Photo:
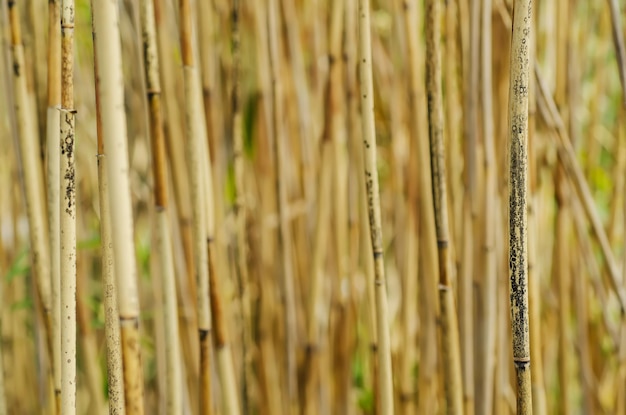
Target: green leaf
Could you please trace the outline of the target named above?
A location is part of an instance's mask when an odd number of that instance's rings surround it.
[[[28,274],[30,270],[30,265],[27,257],[28,249],[23,249],[25,250],[21,251],[15,260],[11,265],[7,273],[4,277],[4,281],[8,283],[12,281],[17,277],[22,276],[22,277]]]

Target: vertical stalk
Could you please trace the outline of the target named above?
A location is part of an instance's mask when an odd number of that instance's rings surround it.
[[[428,413],[435,411],[437,400],[437,380],[438,360],[436,326],[438,302],[437,291],[437,261],[435,225],[433,219],[433,208],[430,164],[428,160],[428,143],[425,137],[426,116],[424,106],[426,100],[424,92],[423,56],[419,51],[418,33],[422,33],[419,14],[423,10],[422,1],[406,1],[404,9],[409,83],[410,87],[409,102],[411,109],[409,114],[411,135],[411,153],[416,160],[410,159],[409,164],[412,177],[416,177],[416,189],[410,189],[414,194],[415,212],[419,238],[418,243],[420,247],[420,297],[420,323],[422,328],[420,338],[420,366],[418,386],[419,402],[419,413]]]
[[[496,228],[495,215],[497,190],[496,185],[496,171],[497,167],[495,153],[493,113],[492,84],[492,0],[483,0],[481,45],[482,57],[481,87],[484,145],[485,152],[484,159],[484,176],[485,183],[483,217],[484,234],[483,263],[484,268],[483,283],[484,297],[480,305],[482,330],[480,334],[482,338],[479,350],[483,365],[479,370],[481,375],[479,384],[477,385],[476,412],[480,415],[492,414],[493,405],[493,397],[496,357],[497,272],[497,259],[495,253],[495,236]]]
[[[109,191],[106,158],[103,139],[100,105],[98,94],[96,94],[97,150],[97,160],[100,220],[101,247],[104,300],[106,351],[109,409],[109,415],[121,415],[125,414],[124,401],[124,387],[122,361],[121,339],[119,321],[118,297],[114,269],[114,261],[112,243],[111,216],[109,202]],[[94,62],[95,72],[99,66]],[[96,83],[100,77],[95,75]],[[94,45],[96,40],[94,35]]]
[[[288,198],[286,185],[287,181],[284,164],[286,160],[285,147],[282,124],[283,120],[281,73],[280,68],[280,51],[277,0],[269,0],[267,13],[270,73],[272,87],[273,117],[272,121],[274,136],[272,140],[276,166],[276,202],[278,211],[279,231],[278,237],[281,260],[282,285],[284,304],[285,332],[285,343],[287,367],[287,388],[289,407],[289,413],[293,413],[297,410],[298,402],[298,387],[296,354],[297,332],[296,310],[293,267],[289,239],[289,224],[287,218],[287,206]]]
[[[235,198],[234,209],[236,225],[235,236],[235,267],[237,280],[239,285],[242,322],[242,374],[243,408],[245,414],[248,410],[248,389],[250,380],[252,376],[252,369],[249,356],[253,341],[250,299],[250,283],[248,275],[247,261],[246,212],[244,180],[245,176],[243,133],[243,121],[241,109],[241,98],[240,93],[241,73],[240,31],[239,27],[240,13],[240,0],[233,0],[231,12],[232,26],[232,51],[233,57],[232,80],[233,84],[232,97],[232,110],[233,158],[235,182]]]
[[[94,45],[99,82],[95,85],[101,108],[102,133],[105,147],[108,151],[106,159],[107,179],[111,187],[109,203],[112,221],[112,238],[114,254],[114,263],[118,294],[119,318],[122,349],[125,407],[127,415],[140,415],[144,413],[143,380],[139,332],[139,304],[130,187],[126,117],[124,110],[123,80],[119,26],[119,13],[116,2],[95,1],[93,12],[93,30],[98,40]]]
[[[61,44],[62,48],[61,97],[61,123],[60,130],[61,158],[60,167],[62,200],[61,209],[61,263],[60,267],[61,275],[61,335],[62,339],[61,348],[62,363],[61,378],[61,413],[70,415],[76,413],[76,271],[76,213],[75,138],[74,82],[73,78],[74,64],[74,0],[62,0],[61,7]]]
[[[60,270],[60,148],[60,114],[59,110],[61,102],[61,45],[60,12],[61,0],[49,0],[48,67],[47,89],[48,101],[46,128],[47,174],[47,187],[49,227],[50,262],[52,321],[52,364],[56,411],[60,412],[61,376],[61,354],[60,350],[61,340],[61,331]]]
[[[626,107],[626,49],[620,15],[620,8],[617,0],[608,0],[609,2],[613,39],[616,55],[620,80],[622,88],[622,106]]]
[[[159,60],[157,47],[154,9],[152,0],[142,0],[140,7],[146,89],[149,109],[149,128],[151,140],[153,173],[154,181],[154,200],[157,219],[158,247],[159,264],[162,290],[164,297],[164,310],[166,377],[168,386],[166,390],[166,413],[170,415],[178,414],[183,410],[182,399],[182,390],[181,357],[179,347],[178,310],[171,238],[167,213],[168,202],[167,195],[167,168],[165,152],[165,144],[161,108],[161,90],[159,78]]]
[[[361,103],[361,114],[364,160],[363,180],[365,181],[372,253],[374,264],[374,278],[377,329],[378,339],[378,382],[377,387],[380,399],[381,415],[389,415],[394,413],[393,377],[392,372],[389,322],[388,318],[387,289],[383,256],[383,247],[382,228],[377,161],[377,150],[374,111],[374,94],[372,68],[372,52],[370,26],[370,5],[369,0],[359,0],[358,4],[359,22],[358,28],[360,89]]]
[[[528,122],[528,98],[529,76],[531,65],[529,56],[532,25],[532,0],[515,0],[514,7],[510,69],[509,104],[509,257],[510,283],[510,305],[513,341],[513,359],[517,376],[517,413],[523,415],[532,413],[532,393],[531,389],[528,298],[527,225],[527,194],[528,190],[527,175],[528,158],[527,154]]]
[[[18,8],[18,3],[12,0],[8,0],[8,26],[10,47],[12,52],[12,73],[14,85],[14,97],[15,113],[18,141],[20,174],[22,178],[24,196],[29,228],[30,245],[32,264],[38,294],[40,298],[43,310],[46,336],[49,353],[52,357],[52,325],[50,273],[50,263],[49,252],[47,244],[48,238],[45,209],[42,167],[40,161],[39,143],[37,137],[37,129],[33,117],[33,110],[27,90],[24,53]]]
[[[442,78],[441,67],[440,28],[441,14],[440,3],[436,0],[428,0],[426,4],[425,20],[426,24],[426,87],[428,102],[428,114],[432,178],[433,200],[438,251],[439,267],[439,276],[441,332],[444,376],[446,401],[448,414],[463,414],[463,386],[461,380],[461,367],[459,347],[459,336],[454,294],[450,278],[452,264],[449,255],[449,243],[448,218],[443,120]]]
[[[213,400],[211,386],[212,363],[211,358],[211,306],[209,296],[209,260],[207,247],[206,234],[208,215],[206,202],[205,169],[203,152],[206,148],[203,143],[201,111],[194,94],[199,90],[199,81],[192,51],[192,25],[190,4],[189,0],[180,0],[179,23],[183,65],[184,85],[188,167],[191,186],[194,238],[194,244],[196,276],[198,325],[200,348],[200,415],[213,414]]]

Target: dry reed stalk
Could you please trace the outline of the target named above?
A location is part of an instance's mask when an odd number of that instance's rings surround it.
[[[294,413],[298,406],[298,387],[296,354],[297,336],[296,306],[295,299],[293,266],[290,253],[291,244],[289,234],[289,224],[287,220],[287,195],[285,170],[286,152],[282,126],[283,116],[281,71],[279,59],[280,54],[278,34],[278,9],[277,0],[272,0],[268,3],[267,18],[269,53],[269,62],[272,90],[273,117],[272,122],[274,135],[272,139],[273,151],[276,166],[275,191],[279,225],[278,230],[279,250],[281,258],[282,296],[284,311],[287,395],[289,412]]]
[[[430,180],[431,174],[426,127],[427,123],[425,107],[426,101],[424,85],[423,53],[419,52],[418,33],[422,33],[419,16],[423,9],[420,1],[405,2],[404,13],[404,23],[407,54],[409,85],[409,112],[411,139],[411,154],[417,153],[415,162],[410,160],[411,177],[417,177],[415,200],[416,219],[419,238],[418,243],[421,254],[419,267],[421,271],[419,296],[421,333],[419,349],[420,357],[420,366],[418,386],[419,406],[418,413],[429,413],[435,411],[437,406],[437,370],[438,363],[436,322],[439,305],[437,291],[437,258],[435,225],[433,219],[434,215],[432,185]]]
[[[291,67],[296,96],[298,115],[298,130],[296,136],[301,141],[300,169],[302,173],[302,181],[305,199],[309,205],[313,202],[315,187],[313,182],[315,162],[314,152],[316,137],[311,133],[313,122],[312,117],[313,113],[304,60],[300,25],[294,0],[281,0],[285,20],[286,38],[292,62]]]
[[[52,326],[50,265],[48,233],[44,197],[44,189],[42,168],[39,157],[39,143],[37,137],[37,127],[33,118],[33,111],[27,90],[26,77],[26,72],[18,6],[16,2],[8,0],[8,23],[7,28],[9,38],[5,46],[10,47],[12,55],[13,94],[16,123],[15,127],[18,139],[19,165],[22,179],[25,204],[28,221],[32,267],[37,289],[37,294],[41,301],[48,351],[48,355],[52,357],[52,346],[54,342]]]
[[[374,268],[374,277],[376,320],[378,347],[378,372],[377,387],[380,400],[380,413],[383,415],[394,414],[393,376],[391,362],[390,327],[389,329],[387,289],[383,256],[383,247],[382,228],[377,161],[377,151],[374,111],[374,93],[372,71],[372,52],[370,26],[370,7],[369,0],[359,0],[358,5],[359,22],[358,26],[359,60],[359,86],[361,98],[361,114],[364,160],[364,180],[366,185],[367,207],[369,217],[371,245]]]
[[[513,340],[513,359],[517,376],[517,411],[520,415],[532,413],[532,391],[531,387],[528,298],[527,217],[527,203],[528,183],[527,178],[528,156],[528,92],[531,64],[529,55],[532,24],[532,0],[516,0],[514,6],[510,67],[509,108],[509,234],[510,306]]]
[[[97,149],[98,189],[99,193],[100,223],[101,253],[102,262],[103,289],[105,320],[106,353],[109,408],[109,415],[121,415],[125,414],[124,397],[123,368],[119,317],[117,285],[114,272],[114,262],[112,242],[111,217],[109,202],[110,198],[109,193],[108,179],[101,122],[98,93],[96,95]],[[98,65],[94,63],[94,67],[97,72]],[[99,79],[96,74],[95,79]]]
[[[70,415],[76,413],[76,294],[76,215],[77,211],[76,196],[75,141],[74,77],[74,0],[62,0],[61,7],[61,42],[62,47],[61,100],[60,150],[61,154],[60,170],[62,199],[60,226],[61,245],[60,249],[61,255],[61,352],[62,357],[61,378],[61,413]]]
[[[166,413],[172,415],[178,414],[183,410],[182,379],[178,321],[178,309],[176,293],[176,283],[171,239],[167,213],[168,202],[167,195],[167,169],[161,107],[161,95],[159,60],[157,48],[155,20],[153,4],[153,0],[143,0],[140,5],[140,9],[146,89],[149,109],[149,128],[151,139],[153,176],[154,180],[154,199],[156,214],[158,241],[157,246],[162,290],[164,298],[165,356],[166,364],[166,377],[168,386],[166,390]]]
[[[481,94],[480,88],[481,62],[481,0],[470,0],[469,5],[469,34],[468,57],[465,70],[464,107],[464,181],[463,206],[463,253],[458,284],[459,330],[460,340],[463,345],[462,351],[463,411],[469,415],[474,413],[474,321],[473,286],[474,274],[479,275],[484,264],[473,259],[477,252],[482,252],[479,245],[481,230],[478,215],[479,197],[481,193],[477,181],[478,170],[477,166],[479,149],[481,145],[478,139],[480,119],[480,109],[479,105]]]
[[[251,359],[251,350],[253,344],[251,294],[248,270],[247,253],[248,255],[246,229],[247,219],[246,194],[244,185],[245,181],[245,168],[243,134],[243,118],[241,108],[241,95],[240,91],[241,77],[240,28],[239,30],[241,9],[239,0],[233,0],[231,9],[232,41],[232,53],[233,57],[232,78],[233,86],[231,99],[232,108],[233,159],[235,180],[234,211],[236,224],[235,237],[235,265],[236,275],[239,286],[242,322],[243,324],[241,340],[242,354],[242,368],[241,384],[243,395],[242,403],[243,413],[249,413],[249,400],[248,391],[249,385],[253,378],[253,367]]]
[[[192,33],[190,4],[189,0],[180,0],[179,23],[185,90],[185,109],[187,144],[187,155],[192,203],[193,218],[197,300],[197,313],[200,348],[200,364],[199,405],[200,415],[212,414],[214,410],[211,381],[212,370],[211,347],[211,314],[209,292],[209,262],[206,237],[207,222],[206,189],[203,177],[205,173],[203,166],[203,138],[200,130],[202,122],[201,118],[200,107],[196,105],[195,94],[199,89],[199,81],[192,51]]]
[[[550,127],[556,130],[556,136],[559,147],[558,155],[560,162],[564,165],[569,179],[573,182],[578,198],[583,206],[588,220],[592,228],[593,234],[600,248],[604,258],[612,287],[618,297],[621,309],[626,311],[626,293],[619,282],[620,278],[617,266],[607,237],[603,227],[588,184],[584,177],[560,114],[553,99],[548,90],[539,68],[535,66],[535,74],[540,93],[538,97],[539,105],[543,117]]]
[[[189,188],[188,171],[184,158],[185,154],[185,146],[179,145],[179,137],[184,137],[176,91],[174,67],[176,64],[172,59],[166,59],[172,52],[174,42],[168,32],[168,23],[162,10],[162,0],[155,0],[154,9],[160,61],[160,69],[162,89],[163,117],[163,126],[167,147],[167,153],[171,168],[178,225],[183,249],[186,268],[186,279],[178,279],[180,291],[180,328],[182,332],[182,353],[184,357],[187,389],[192,402],[197,402],[199,375],[199,345],[198,341],[196,308],[197,298],[192,227],[193,223],[190,203],[187,202],[191,197]]]
[[[483,297],[480,306],[480,335],[482,340],[478,351],[483,365],[478,370],[480,382],[476,386],[476,413],[480,415],[491,414],[493,409],[493,396],[496,359],[496,331],[497,295],[497,261],[495,247],[495,234],[496,230],[495,217],[497,187],[496,178],[497,169],[494,139],[492,73],[492,0],[483,0],[481,48],[482,63],[481,80],[482,118],[485,151],[484,160],[484,174],[485,188],[483,193],[484,201],[483,231],[484,239],[483,255],[482,262],[484,267],[483,282]]]
[[[624,38],[624,32],[622,28],[620,13],[620,7],[617,0],[609,0],[612,34],[616,54],[619,76],[622,89],[622,106],[626,107],[626,48]]]
[[[47,86],[48,102],[46,123],[47,187],[47,198],[48,202],[51,290],[52,324],[53,333],[52,352],[53,356],[52,361],[56,410],[58,414],[60,410],[61,378],[61,354],[60,350],[61,340],[61,331],[60,270],[60,150],[59,146],[60,138],[60,114],[59,110],[61,101],[61,57],[60,0],[49,1],[49,7],[48,60],[48,73]]]
[[[571,394],[568,386],[571,380],[568,374],[568,354],[569,344],[568,337],[570,294],[570,261],[567,243],[569,239],[569,205],[567,187],[562,183],[566,178],[562,166],[558,166],[555,175],[555,184],[557,207],[555,231],[556,235],[554,248],[553,273],[557,280],[559,300],[558,316],[559,342],[558,340],[559,360],[558,364],[560,393],[559,392],[559,410],[564,414],[570,413],[571,407],[569,403]]]
[[[534,361],[535,370],[531,380],[533,399],[533,414],[538,415],[543,415],[547,414],[547,408],[542,347],[541,314],[542,305],[541,298],[541,263],[539,253],[539,214],[540,209],[539,178],[540,173],[538,161],[539,134],[536,123],[537,104],[536,99],[536,80],[532,76],[529,81],[529,110],[528,133],[529,164],[528,171],[529,188],[528,213],[528,238],[529,242],[528,261],[529,297],[530,333],[530,351]],[[531,59],[534,60],[536,55],[537,21],[537,15],[533,13],[531,39]]]
[[[93,17],[93,28],[98,40],[94,46],[99,81],[96,85],[96,93],[99,97],[103,142],[107,150],[106,165],[108,182],[111,187],[109,205],[112,221],[111,226],[114,257],[114,267],[117,285],[119,316],[123,364],[123,377],[126,414],[131,415],[144,413],[143,373],[142,368],[139,329],[139,317],[140,313],[134,239],[134,232],[130,188],[126,118],[124,109],[123,81],[119,24],[119,13],[116,2],[94,2]]]
[[[459,344],[459,329],[451,278],[451,261],[449,247],[448,215],[445,162],[445,150],[443,140],[443,107],[440,38],[441,32],[441,10],[438,1],[427,1],[426,6],[426,87],[428,103],[428,112],[433,198],[439,265],[439,281],[440,303],[442,354],[447,414],[460,414],[464,412],[463,388]],[[466,397],[474,394],[469,392]]]

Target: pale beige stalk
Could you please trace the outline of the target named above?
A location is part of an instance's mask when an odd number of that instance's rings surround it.
[[[532,21],[532,0],[516,0],[514,6],[516,12],[513,17],[512,42],[510,64],[509,108],[509,260],[510,282],[510,305],[513,341],[513,359],[517,376],[517,413],[521,415],[532,414],[532,403],[529,328],[528,293],[527,222],[527,204],[528,184],[527,180],[528,152],[528,93],[530,73],[532,67],[530,62],[529,43],[531,39]]]
[[[115,279],[111,224],[111,216],[109,202],[109,192],[107,170],[105,159],[100,103],[99,95],[97,93],[95,98],[96,112],[97,140],[97,160],[98,188],[100,215],[100,229],[103,287],[103,297],[105,328],[107,372],[109,407],[109,415],[125,415],[123,369],[119,318],[117,284]],[[97,58],[94,54],[94,76],[97,83],[99,78],[97,74],[98,66],[96,62]],[[98,42],[94,33],[93,39],[94,45]],[[93,28],[93,14],[92,16],[92,30]]]
[[[374,94],[372,68],[372,52],[370,26],[370,5],[369,0],[359,0],[358,5],[359,22],[358,26],[359,58],[359,87],[361,99],[361,114],[364,160],[364,180],[366,185],[367,207],[369,217],[372,254],[374,260],[376,319],[378,342],[378,366],[379,372],[376,386],[380,399],[381,415],[390,415],[394,413],[393,375],[392,372],[390,334],[388,310],[387,288],[383,256],[383,245],[379,187],[377,164],[377,151],[374,111]]]
[[[282,126],[284,113],[283,108],[283,97],[281,77],[278,13],[278,0],[270,0],[268,4],[267,15],[269,54],[269,61],[272,89],[273,117],[272,122],[274,134],[272,141],[276,167],[275,194],[279,220],[278,233],[279,247],[281,259],[281,267],[284,308],[286,368],[287,368],[286,385],[290,413],[296,411],[298,406],[298,381],[297,372],[296,349],[298,343],[297,336],[296,305],[295,298],[293,266],[290,251],[291,247],[289,227],[287,220],[287,177],[285,173],[286,161],[285,139]]]
[[[624,33],[622,26],[620,8],[618,0],[608,0],[609,3],[611,20],[612,34],[616,54],[619,76],[622,88],[622,106],[626,108],[626,48],[624,38]]]
[[[492,0],[483,0],[482,17],[481,53],[482,59],[481,84],[482,112],[484,143],[484,174],[485,188],[483,193],[484,201],[483,213],[484,243],[482,263],[484,268],[483,283],[483,289],[484,297],[480,303],[482,331],[479,351],[483,366],[477,369],[480,374],[480,381],[476,388],[476,414],[481,415],[487,415],[492,413],[493,407],[493,396],[496,359],[497,269],[497,261],[495,249],[495,234],[497,226],[495,221],[496,197],[497,190],[496,175],[497,166],[495,152],[493,113],[492,80]]]
[[[119,11],[115,2],[99,1],[93,3],[93,26],[98,40],[94,46],[99,77],[97,88],[101,109],[102,132],[107,153],[106,162],[108,183],[111,187],[109,205],[111,211],[115,274],[117,282],[119,315],[123,361],[124,390],[126,414],[132,415],[144,413],[143,392],[143,376],[139,332],[139,303],[130,186],[126,118],[124,103],[121,51],[121,43],[119,29]]]
[[[69,415],[76,413],[76,330],[76,222],[77,205],[76,200],[75,138],[74,79],[74,4],[73,0],[62,0],[61,7],[62,68],[61,77],[61,122],[60,129],[61,143],[61,157],[60,168],[62,197],[61,202],[61,263],[60,267],[61,275],[61,355],[62,359],[61,378],[61,413]]]
[[[428,157],[428,143],[425,139],[427,121],[426,117],[424,83],[423,54],[419,52],[419,39],[416,33],[422,33],[421,19],[419,15],[423,10],[422,2],[406,0],[404,9],[405,13],[404,25],[406,34],[409,87],[409,112],[412,155],[417,160],[409,160],[417,167],[412,171],[416,176],[417,187],[415,208],[417,209],[416,216],[419,232],[420,259],[423,278],[420,291],[420,322],[422,329],[419,348],[420,362],[418,389],[420,397],[418,413],[433,412],[437,406],[437,395],[438,383],[437,379],[438,365],[437,327],[436,322],[438,310],[437,279],[437,259],[436,234],[434,221],[432,184],[430,180],[431,168]]]
[[[442,352],[446,405],[447,414],[463,414],[463,388],[459,344],[459,331],[454,294],[451,278],[451,266],[446,182],[443,111],[442,83],[440,38],[441,34],[441,10],[438,0],[426,1],[426,88],[427,94],[433,199],[439,263],[439,284]]]
[[[23,182],[23,188],[25,199],[26,213],[28,220],[32,267],[35,278],[37,290],[40,297],[44,314],[45,331],[48,346],[50,351],[53,341],[52,336],[51,309],[50,264],[48,245],[48,233],[44,197],[44,188],[42,167],[39,158],[39,142],[37,136],[37,126],[33,119],[34,110],[28,95],[25,62],[18,8],[18,2],[8,1],[9,37],[12,54],[12,68],[11,73],[13,77],[15,113],[20,161],[19,165]]]
[[[59,146],[60,132],[61,76],[61,59],[60,0],[51,0],[49,4],[48,63],[48,91],[48,102],[46,126],[47,181],[50,259],[52,323],[52,363],[56,410],[60,411],[61,376],[60,372],[61,364],[61,334],[60,267],[60,150]]]
[[[161,108],[161,90],[159,78],[159,60],[157,48],[154,9],[152,0],[143,0],[140,5],[140,9],[146,89],[149,108],[150,129],[154,183],[154,198],[156,215],[158,242],[157,247],[159,259],[160,281],[164,295],[164,313],[166,376],[166,414],[171,415],[179,414],[183,410],[181,361],[178,320],[178,309],[172,245],[167,210],[167,168],[165,156],[165,147]]]
[[[180,8],[179,19],[181,48],[183,57],[183,63],[185,111],[187,142],[187,154],[192,202],[194,249],[194,260],[196,272],[198,330],[200,346],[200,398],[199,409],[201,415],[213,414],[213,403],[211,387],[211,372],[212,368],[211,353],[211,316],[209,294],[209,281],[208,252],[206,243],[207,215],[205,175],[206,169],[205,157],[206,153],[203,141],[206,136],[202,134],[203,123],[201,109],[197,103],[196,94],[200,89],[200,84],[192,53],[192,30],[189,0],[180,0],[179,4]]]

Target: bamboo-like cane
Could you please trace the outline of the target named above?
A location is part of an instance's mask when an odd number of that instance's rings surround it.
[[[201,132],[201,110],[196,103],[194,95],[199,89],[199,82],[192,52],[192,33],[190,4],[188,0],[179,0],[180,35],[183,63],[185,91],[185,115],[187,126],[187,155],[192,198],[192,207],[194,227],[194,251],[196,275],[198,324],[200,348],[200,415],[213,414],[213,402],[211,386],[211,373],[212,369],[211,352],[211,317],[209,293],[209,284],[208,251],[206,245],[207,214],[206,210],[205,187],[203,176],[204,170],[202,163],[203,139]]]
[[[496,208],[496,172],[497,166],[495,153],[492,88],[492,4],[491,0],[483,0],[481,48],[482,62],[481,82],[482,92],[481,96],[483,109],[482,113],[485,151],[484,158],[484,177],[485,182],[484,197],[484,244],[483,255],[484,273],[483,280],[485,297],[481,301],[483,331],[479,349],[483,365],[479,370],[481,374],[481,382],[477,385],[476,398],[476,413],[480,415],[492,414],[493,402],[494,377],[495,373],[497,293],[497,259],[495,255],[495,236],[496,228],[494,212]]]
[[[102,125],[99,95],[97,93],[95,98],[96,114],[97,138],[97,160],[100,219],[102,269],[104,298],[106,351],[109,410],[110,415],[125,415],[123,369],[119,318],[117,284],[115,279],[113,250],[112,243],[111,216],[109,202],[109,190],[102,129]],[[94,79],[98,82],[99,78],[97,72],[97,56],[94,54]],[[98,43],[94,32],[93,33],[93,43]],[[93,28],[93,13],[92,15],[92,30]]]
[[[152,163],[154,182],[154,200],[157,219],[158,247],[162,290],[164,294],[164,304],[166,375],[166,382],[168,386],[166,392],[166,413],[170,415],[180,414],[183,409],[182,402],[182,386],[181,357],[179,346],[178,309],[171,238],[167,213],[167,170],[164,135],[161,108],[161,90],[159,78],[159,60],[157,48],[154,9],[152,0],[142,0],[140,7],[146,89],[149,109],[150,130],[152,154]]]
[[[283,120],[281,75],[280,68],[280,53],[278,17],[278,0],[270,0],[268,4],[267,15],[270,72],[272,88],[273,116],[272,120],[274,135],[272,141],[276,167],[276,194],[279,222],[279,231],[278,235],[281,259],[282,286],[284,302],[286,364],[287,368],[287,392],[290,412],[296,411],[298,406],[298,387],[296,354],[297,334],[296,308],[294,286],[294,275],[289,242],[289,224],[287,220],[287,196],[285,168],[286,155],[282,124]]]
[[[437,260],[436,233],[434,221],[430,164],[428,158],[428,143],[425,138],[426,112],[422,105],[426,102],[423,83],[424,77],[422,64],[423,58],[418,52],[419,45],[415,27],[421,20],[418,15],[424,9],[419,1],[406,1],[404,9],[404,25],[406,34],[408,70],[410,93],[410,116],[413,154],[417,153],[414,160],[410,159],[409,164],[414,167],[412,174],[416,176],[417,190],[409,189],[415,194],[414,198],[417,211],[415,213],[419,231],[419,249],[422,274],[420,289],[420,323],[423,331],[420,337],[420,367],[418,384],[419,402],[418,413],[431,412],[436,409],[438,357],[436,335],[437,329],[436,324],[438,303],[437,288]]]
[[[376,316],[378,341],[378,361],[379,375],[377,386],[380,399],[381,415],[389,415],[394,413],[393,379],[391,362],[390,331],[388,317],[388,306],[385,271],[383,258],[382,229],[377,161],[376,146],[376,136],[374,114],[374,94],[372,70],[372,54],[370,24],[370,5],[369,0],[359,0],[358,4],[359,22],[358,28],[359,56],[359,82],[361,101],[361,114],[364,160],[364,180],[366,184],[366,191],[372,253],[374,259]]]
[[[444,144],[443,137],[443,113],[440,32],[440,21],[441,15],[439,2],[435,0],[426,1],[426,88],[427,92],[433,199],[438,250],[439,268],[440,312],[442,323],[442,338],[445,391],[448,414],[463,414],[463,388],[461,377],[458,324],[453,290],[450,278],[451,268],[449,253],[448,217]]]
[[[117,284],[123,365],[125,408],[127,415],[139,415],[144,413],[143,391],[143,376],[139,332],[139,307],[133,227],[127,143],[126,116],[124,110],[123,82],[118,8],[116,2],[95,1],[93,12],[93,28],[98,40],[94,46],[99,82],[95,85],[101,108],[102,134],[107,151],[106,164],[108,182],[111,187],[109,205],[111,212],[115,275]]]
[[[532,413],[532,403],[530,355],[528,297],[527,218],[527,196],[528,192],[527,173],[528,159],[527,155],[528,113],[528,93],[530,73],[532,67],[530,61],[530,44],[532,25],[532,0],[515,0],[514,7],[510,69],[509,104],[509,264],[510,276],[510,304],[513,340],[513,356],[517,377],[517,413],[523,415]]]
[[[60,412],[61,376],[60,372],[61,364],[61,332],[60,327],[61,321],[60,278],[60,157],[59,139],[61,88],[61,61],[60,0],[49,1],[48,65],[48,102],[46,126],[47,160],[47,187],[49,226],[50,265],[52,319],[52,364],[56,411]]]
[[[61,356],[62,360],[61,377],[61,413],[70,415],[76,412],[76,298],[76,215],[77,211],[76,198],[75,143],[74,77],[74,0],[62,0],[61,7],[61,45],[62,49],[61,94],[61,120],[60,131],[61,157],[60,168],[62,197],[61,202],[61,266]]]
[[[14,86],[15,112],[17,123],[18,146],[20,159],[19,164],[23,181],[26,210],[29,226],[29,233],[32,256],[32,268],[34,272],[37,290],[43,307],[46,338],[50,354],[53,342],[52,333],[51,291],[50,280],[50,262],[48,246],[48,231],[46,220],[42,167],[39,158],[39,143],[37,137],[37,127],[32,118],[32,108],[27,89],[26,71],[18,7],[18,3],[12,0],[8,0],[9,39],[12,52],[12,72]]]

